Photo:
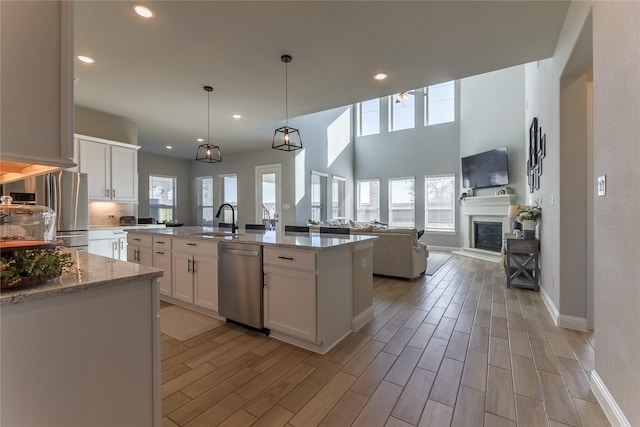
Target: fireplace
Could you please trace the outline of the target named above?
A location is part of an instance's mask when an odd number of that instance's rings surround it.
[[[482,249],[500,253],[502,245],[502,222],[474,221],[474,244],[476,249]]]

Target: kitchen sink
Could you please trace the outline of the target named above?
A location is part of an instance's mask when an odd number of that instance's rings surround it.
[[[238,238],[240,234],[228,232],[204,232],[202,233],[193,233],[193,235],[196,235],[204,237],[214,238],[218,237],[229,238]]]

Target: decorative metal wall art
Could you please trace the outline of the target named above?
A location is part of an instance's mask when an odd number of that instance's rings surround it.
[[[534,117],[530,126],[529,133],[529,141],[527,167],[528,182],[530,193],[532,193],[536,190],[540,189],[540,182],[543,171],[543,160],[546,156],[546,134],[543,134],[542,127],[539,127],[537,117]]]

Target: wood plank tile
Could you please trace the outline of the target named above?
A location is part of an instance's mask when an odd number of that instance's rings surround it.
[[[436,427],[449,426],[453,415],[453,408],[444,404],[430,400],[426,404],[421,418],[417,427]]]
[[[409,346],[425,349],[434,332],[437,326],[432,324],[426,323],[422,323],[418,328],[408,343]]]
[[[338,372],[300,411],[290,420],[289,424],[302,427],[316,425],[324,418],[336,403],[353,384],[356,380],[356,377],[342,372]]]
[[[441,319],[444,314],[445,310],[444,308],[434,307],[429,312],[424,321],[424,323],[430,323],[428,324],[438,325]]]
[[[393,410],[392,415],[397,418],[412,424],[416,425],[419,421],[436,376],[434,372],[419,368],[416,368],[413,373],[396,404]]]
[[[223,368],[219,369],[201,377],[197,380],[182,388],[182,392],[191,398],[195,398],[201,394],[214,387],[247,367],[260,357],[252,353],[248,353],[238,358],[233,364],[229,364]]]
[[[405,422],[394,417],[389,417],[385,425],[385,427],[414,427],[414,425]]]
[[[323,419],[319,426],[323,427],[346,426],[351,425],[369,399],[366,397],[351,391],[347,391],[331,410]]]
[[[384,348],[386,344],[382,342],[374,340],[371,340],[364,345],[360,351],[356,354],[354,358],[342,368],[342,371],[355,376],[361,375],[380,352]]]
[[[358,332],[359,333],[353,333],[348,336],[331,350],[326,356],[330,360],[344,365],[350,361],[364,345],[373,338],[369,335]]]
[[[214,405],[196,417],[184,426],[187,427],[209,427],[213,425],[218,425],[234,413],[239,410],[246,400],[233,392]]]
[[[189,371],[191,368],[183,364],[178,364],[165,369],[163,369],[161,373],[161,383],[163,384]]]
[[[516,422],[496,415],[485,411],[484,425],[488,427],[516,427]]]
[[[166,397],[163,396],[162,403],[162,416],[165,417],[170,413],[182,406],[191,401],[189,397],[184,394],[180,392],[175,393]]]
[[[564,380],[569,392],[572,397],[593,402],[597,402],[597,400],[591,391],[589,378],[582,368],[579,362],[575,360],[558,357],[558,368]]]
[[[259,356],[264,356],[273,351],[282,345],[282,342],[273,339],[269,339],[257,347],[252,349],[250,352]]]
[[[470,426],[478,423],[478,420],[482,419],[485,411],[485,393],[465,387],[460,387],[457,400],[455,406],[451,427],[461,427]]]
[[[209,363],[205,363],[193,369],[191,369],[183,374],[163,384],[161,388],[162,396],[169,396],[198,380],[202,377],[218,369]]]
[[[251,426],[254,427],[264,427],[283,426],[287,424],[290,419],[295,415],[291,412],[277,405],[272,408],[264,415]]]
[[[253,399],[268,388],[286,374],[297,365],[303,361],[306,355],[297,352],[293,352],[267,370],[261,373],[236,390],[236,393],[248,400]]]
[[[164,417],[162,420],[162,427],[180,427],[170,419],[168,417]]]
[[[549,344],[546,342],[531,340],[530,343],[534,358],[534,362],[537,369],[556,374],[559,374],[558,363],[557,357],[553,353]]]
[[[568,342],[581,364],[583,369],[589,374],[594,368],[595,358],[595,353],[591,344],[582,342],[574,341],[568,341]]]
[[[284,397],[278,404],[293,413],[297,412],[313,398],[338,372],[342,366],[328,359],[324,364],[319,367],[309,376]]]
[[[219,424],[219,427],[247,427],[253,425],[257,419],[257,418],[248,413],[241,409],[233,414],[223,422]]]
[[[381,351],[372,362],[352,386],[351,390],[366,396],[371,396],[388,372],[398,357]]]
[[[549,418],[573,426],[579,426],[579,418],[574,408],[573,403],[565,386],[561,376],[543,371],[539,370],[538,372],[544,398],[545,405],[547,412]]]
[[[574,403],[581,422],[583,427],[606,427],[611,426],[604,412],[599,404],[589,401],[581,400],[583,399],[573,398]]]
[[[434,372],[437,372],[440,366],[443,357],[446,350],[446,346],[448,345],[448,341],[440,339],[434,337],[430,340],[417,365],[418,367],[430,370]]]
[[[470,388],[483,392],[486,392],[486,379],[488,363],[486,353],[477,352],[469,349],[464,365],[462,377],[461,381],[461,385]]]
[[[464,362],[466,356],[468,344],[470,336],[469,334],[454,331],[445,352],[445,357],[446,357]]]
[[[514,393],[513,388],[511,371],[493,366],[489,366],[488,369],[486,398],[486,411],[512,420],[516,420]]]
[[[548,425],[544,404],[542,401],[530,398],[516,394],[517,421],[519,427],[542,427]]]
[[[529,339],[541,341],[548,341],[542,324],[539,320],[535,319],[525,319],[525,328],[528,335]]]
[[[422,354],[421,350],[414,347],[406,346],[402,352],[396,360],[384,379],[388,381],[404,387],[409,379]]]
[[[406,321],[403,326],[407,328],[414,329],[416,329],[421,325],[425,318],[428,313],[427,311],[419,310],[421,309],[416,309],[412,315]]]
[[[397,356],[401,353],[406,345],[412,337],[416,331],[413,329],[407,328],[403,326],[397,331],[391,339],[385,346],[383,350],[387,353],[393,354]]]
[[[383,381],[373,394],[358,416],[353,422],[352,427],[369,427],[384,426],[385,422],[393,408],[402,391],[402,387],[385,381]]]
[[[386,343],[394,336],[399,329],[403,326],[404,322],[405,321],[397,319],[393,319],[387,323],[373,338],[374,340],[379,341]]]
[[[508,339],[507,322],[506,317],[491,316],[490,336]]]
[[[527,330],[525,328],[524,319],[521,314],[522,313],[508,311],[507,316],[508,328],[510,329],[523,331]]]
[[[525,331],[515,330],[509,329],[509,336],[510,350],[511,354],[513,354],[525,357],[531,358],[533,357],[530,349],[530,345],[528,337]]]
[[[505,339],[494,337],[490,337],[489,348],[489,364],[498,367],[510,370],[511,368],[509,341]]]
[[[461,313],[458,318],[455,325],[454,330],[457,331],[466,333],[470,334],[472,329],[474,316],[473,313]]]
[[[533,360],[528,358],[516,355],[512,355],[512,372],[514,383],[514,387],[515,393],[521,395],[542,401],[542,394]]]
[[[462,375],[463,363],[452,359],[444,358],[435,380],[430,394],[428,399],[453,407],[455,403],[458,389]]]
[[[578,360],[568,342],[562,333],[558,333],[546,331],[546,335],[550,345],[553,352],[556,356],[571,359]]]
[[[489,328],[481,326],[474,325],[472,329],[471,335],[469,343],[469,349],[485,353],[488,353],[489,337]]]

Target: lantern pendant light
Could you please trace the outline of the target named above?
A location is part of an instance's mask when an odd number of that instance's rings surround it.
[[[298,150],[303,148],[299,130],[288,126],[288,83],[287,64],[293,61],[291,55],[282,55],[281,60],[285,65],[285,126],[279,128],[275,130],[273,138],[272,147],[274,149],[285,151],[291,151]]]
[[[207,120],[208,136],[207,143],[199,145],[198,148],[196,158],[197,161],[201,161],[207,163],[218,163],[222,161],[221,152],[219,146],[210,143],[210,95],[213,90],[214,89],[210,86],[207,85],[202,88],[208,93],[208,111]]]

